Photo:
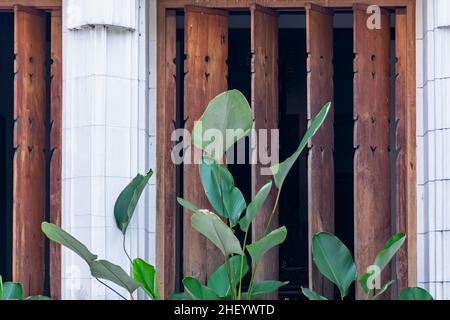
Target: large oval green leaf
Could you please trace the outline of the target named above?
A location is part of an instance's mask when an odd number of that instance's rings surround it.
[[[252,259],[252,264],[255,265],[259,262],[263,255],[273,248],[283,243],[287,236],[287,231],[286,227],[282,227],[273,231],[263,238],[247,246],[247,249]]]
[[[204,151],[210,156],[218,161],[222,158],[224,154],[230,147],[249,133],[253,124],[253,113],[247,100],[243,94],[237,90],[232,90],[223,93],[214,98],[208,105],[205,112],[195,125],[192,134],[193,145]],[[221,139],[211,141],[205,137],[205,133],[212,133],[211,129],[220,135]],[[227,134],[227,130],[232,130],[237,134],[231,139]]]
[[[347,295],[349,287],[357,277],[357,270],[351,254],[349,250],[338,238],[331,234],[327,233],[319,233],[313,237],[312,244],[312,248],[313,260],[320,271],[323,275],[337,286],[343,299]]]
[[[399,296],[399,300],[433,300],[433,298],[429,292],[424,289],[416,287],[414,288],[407,288],[403,290]]]
[[[272,186],[272,181],[263,186],[259,192],[256,195],[252,201],[247,207],[246,214],[239,222],[240,227],[243,232],[247,232],[252,222],[262,207],[267,198],[270,193]]]
[[[2,300],[23,300],[23,289],[21,284],[8,282],[3,284],[3,289]]]
[[[308,143],[310,139],[314,136],[321,126],[325,120],[331,107],[331,103],[327,103],[316,117],[311,123],[298,148],[292,156],[291,156],[282,163],[272,166],[271,169],[272,173],[273,173],[276,186],[280,189],[284,182],[289,172]]]
[[[217,296],[213,290],[207,287],[202,284],[196,279],[194,278],[188,277],[183,279],[183,284],[186,290],[192,298],[194,300],[220,300],[220,297]]]
[[[200,210],[192,216],[191,224],[193,228],[203,235],[218,247],[225,257],[228,257],[234,254],[243,255],[243,252],[239,241],[234,234],[233,230],[226,225],[217,215],[207,210]]]
[[[236,287],[239,283],[242,278],[248,273],[249,269],[246,257],[238,255],[228,259],[228,264],[232,272],[232,276],[231,283],[233,287],[230,290],[230,282],[226,264],[224,264],[217,269],[214,273],[209,276],[207,286],[215,292],[218,296],[222,298],[229,297],[231,293]],[[241,262],[243,262],[242,275],[241,272]]]
[[[303,288],[302,286],[302,291],[303,295],[309,299],[309,300],[314,301],[323,301],[328,300],[328,299],[311,290],[307,288]]]
[[[160,300],[160,296],[157,283],[156,272],[155,267],[149,264],[141,259],[135,259],[133,262],[133,279],[142,286],[142,287],[152,300]]]
[[[139,175],[133,179],[133,181],[122,191],[117,200],[114,207],[114,214],[117,226],[125,236],[126,231],[135,211],[138,202],[149,180],[153,174],[152,170],[145,176]]]
[[[386,243],[382,250],[378,254],[375,260],[374,265],[378,267],[380,271],[383,271],[384,269],[389,263],[404,243],[406,239],[406,233],[399,233],[390,238]],[[365,293],[368,294],[370,292],[368,281],[374,272],[366,272],[359,278],[359,282]]]
[[[203,159],[200,164],[200,175],[203,188],[210,203],[214,210],[220,215],[231,221],[233,227],[237,224],[242,212],[246,209],[246,204],[245,199],[242,193],[235,185],[233,177],[229,171],[222,165],[216,163],[216,162],[205,159]]]

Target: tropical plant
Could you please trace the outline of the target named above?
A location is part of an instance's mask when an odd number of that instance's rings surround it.
[[[376,257],[373,265],[364,273],[358,278],[356,265],[350,251],[341,240],[329,233],[323,232],[315,235],[312,241],[312,250],[313,260],[319,271],[339,289],[340,295],[342,300],[346,297],[353,282],[357,280],[367,299],[375,300],[381,297],[391,286],[395,281],[390,281],[386,283],[378,289],[371,289],[374,277],[379,275],[391,261],[406,240],[406,233],[398,233],[388,240],[383,248]],[[399,300],[433,300],[431,296],[426,290],[419,288],[406,288],[399,295]],[[326,300],[328,299],[315,292],[306,288],[302,288],[303,293],[309,300]]]
[[[25,298],[23,295],[23,288],[21,284],[20,283],[16,283],[10,282],[3,283],[2,277],[0,275],[0,300],[51,300],[50,298],[43,296],[33,296]]]
[[[87,247],[70,234],[54,224],[42,223],[42,230],[49,239],[71,250],[84,260],[90,268],[91,275],[102,284],[114,292],[123,299],[128,300],[124,296],[107,284],[104,280],[109,281],[125,289],[133,300],[133,295],[138,288],[142,288],[151,300],[158,300],[160,297],[157,285],[156,274],[154,266],[141,259],[136,259],[132,260],[126,249],[125,242],[125,238],[128,226],[132,218],[139,200],[145,187],[152,176],[154,172],[150,171],[146,176],[139,175],[121,192],[115,204],[114,211],[114,215],[117,227],[122,233],[123,237],[123,250],[132,265],[132,273],[128,274],[119,266],[105,260],[99,260],[97,255],[90,252]]]
[[[270,230],[277,208],[284,182],[290,170],[311,139],[323,123],[331,107],[331,103],[327,103],[311,124],[295,153],[284,162],[273,165],[271,169],[277,191],[277,196],[263,236],[248,244],[248,238],[250,227],[264,204],[273,187],[272,181],[268,181],[254,197],[251,202],[247,204],[242,193],[236,186],[232,175],[220,161],[225,156],[225,152],[235,143],[248,134],[253,125],[253,113],[246,98],[239,91],[233,90],[222,94],[213,99],[193,130],[193,144],[202,150],[204,155],[199,166],[201,182],[205,193],[214,212],[198,207],[185,199],[178,198],[179,204],[193,213],[191,221],[192,227],[215,245],[222,253],[225,262],[210,277],[205,285],[194,278],[185,278],[183,282],[185,293],[172,295],[172,299],[217,300],[221,299],[234,300],[251,300],[263,297],[276,291],[289,283],[271,280],[256,283],[255,276],[262,258],[267,252],[283,243],[287,236],[286,227],[281,227],[274,230]],[[241,133],[233,142],[216,140],[210,143],[205,142],[203,134],[209,128],[219,129],[223,137],[229,136],[225,132],[230,129]],[[244,292],[243,278],[251,269],[251,275],[248,290]],[[236,236],[238,226],[245,235],[242,244]],[[247,252],[251,260],[251,266],[246,256]],[[222,147],[215,143],[223,143]]]

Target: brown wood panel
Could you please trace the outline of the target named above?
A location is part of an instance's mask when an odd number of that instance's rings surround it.
[[[45,50],[46,21],[44,12],[29,8],[17,6],[13,9],[15,13],[15,74],[14,87],[15,91],[14,102],[14,118],[15,122],[14,137],[15,153],[14,157],[13,218],[13,280],[23,283],[25,295],[33,294],[42,294],[44,287],[45,241],[40,227],[45,218],[45,193],[46,169],[44,149],[45,143],[46,87]]]
[[[354,68],[354,111],[355,127],[354,132],[355,156],[354,163],[355,239],[355,260],[360,273],[364,272],[374,261],[377,253],[381,250],[391,234],[390,179],[390,170],[389,147],[390,139],[389,132],[390,104],[389,100],[390,90],[390,21],[388,12],[383,10],[381,16],[381,29],[370,30],[366,24],[367,19],[366,6],[360,5],[354,5],[354,49],[355,53]],[[382,283],[387,282],[391,275],[389,266],[383,273]],[[358,286],[357,291],[357,298],[364,299],[365,295]]]
[[[157,189],[157,230],[165,230],[157,234],[157,266],[159,286],[162,296],[167,298],[175,290],[176,252],[176,214],[175,201],[176,189],[175,166],[171,160],[171,152],[173,145],[171,141],[171,135],[173,130],[176,117],[176,17],[176,11],[168,11],[160,12],[157,14],[165,16],[164,22],[159,21],[159,25],[164,31],[166,36],[165,41],[161,48],[164,59],[164,64],[158,71],[158,76],[164,78],[163,86],[165,91],[163,102],[159,110],[164,111],[159,113],[158,122],[158,126],[159,142],[157,146],[158,150],[157,177],[158,181],[162,181],[164,185]]]
[[[188,6],[185,10],[185,52],[186,56],[185,65],[184,105],[185,127],[191,133],[195,122],[200,119],[210,100],[228,89],[227,79],[228,69],[227,63],[228,53],[228,15],[227,11]],[[192,276],[198,278],[201,282],[206,282],[207,275],[211,274],[224,260],[219,251],[208,241],[191,227],[191,213],[185,210],[184,215],[184,270],[185,276]],[[198,161],[202,154],[194,147],[186,152],[192,156],[193,164],[184,164],[184,198],[201,208],[210,209],[209,203],[202,187],[199,175]]]
[[[329,298],[333,298],[334,293],[333,284],[322,276],[313,262],[311,251],[311,241],[314,234],[324,231],[334,233],[334,159],[333,155],[334,147],[334,114],[332,110],[323,126],[311,140],[309,144],[308,171],[308,198],[309,254],[309,284],[311,289]],[[307,48],[308,57],[307,62],[308,118],[309,122],[317,115],[326,103],[333,100],[333,15],[332,11],[316,5],[309,4],[306,8]]]
[[[62,5],[62,0],[0,0],[0,9],[12,9],[15,5],[19,5],[28,7],[32,7],[42,9],[60,9]]]
[[[62,151],[62,18],[61,9],[51,11],[51,58],[52,62],[51,67],[50,108],[51,124],[50,140],[52,155],[50,165],[50,222],[61,227],[61,197]],[[50,287],[52,299],[61,299],[61,247],[54,242],[50,242]]]
[[[278,14],[270,9],[255,5],[251,7],[251,38],[252,66],[252,107],[254,112],[255,122],[254,126],[255,130],[267,129],[269,134],[267,141],[270,141],[270,129],[278,129],[278,115],[279,105],[278,98],[279,94],[278,89]],[[259,264],[256,275],[256,281],[261,281],[271,279],[278,280],[279,272],[279,252],[277,247],[264,256]],[[276,200],[276,190],[274,187],[252,226],[253,240],[258,240],[265,236],[264,232],[269,221],[272,210]],[[258,157],[255,165],[252,165],[252,191],[253,197],[266,184],[270,177],[261,174],[261,169],[267,166],[261,164]],[[272,230],[278,227],[278,217],[274,218],[269,230]],[[273,152],[278,152],[278,150],[268,150],[269,156]],[[276,298],[278,294],[273,294],[270,298]],[[261,153],[260,149],[257,154]]]

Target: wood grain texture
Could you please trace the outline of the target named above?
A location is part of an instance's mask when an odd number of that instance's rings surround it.
[[[62,154],[62,17],[61,10],[53,10],[51,13],[51,58],[52,62],[51,66],[50,109],[51,124],[50,141],[52,153],[50,165],[50,222],[61,227],[61,196]],[[61,246],[54,242],[50,242],[50,287],[52,299],[61,299]]]
[[[317,233],[324,231],[334,233],[335,210],[334,187],[334,113],[332,109],[325,122],[318,132],[311,140],[309,144],[308,167],[308,198],[309,254],[309,284],[311,289],[331,299],[334,295],[334,289],[332,283],[323,277],[313,262],[311,248],[312,237]],[[312,120],[321,110],[326,103],[333,100],[333,12],[317,5],[307,5],[306,9],[307,49],[308,56],[307,63],[308,121]]]
[[[175,205],[176,187],[175,166],[171,159],[171,153],[173,145],[171,141],[171,135],[173,130],[176,117],[176,66],[175,62],[176,56],[176,13],[173,11],[168,11],[158,12],[158,25],[165,33],[165,42],[158,44],[160,58],[164,58],[164,63],[158,70],[158,77],[162,80],[158,95],[162,97],[159,110],[157,135],[159,143],[157,145],[158,150],[157,165],[157,179],[158,183],[157,194],[157,230],[163,230],[157,233],[157,266],[159,287],[161,291],[161,295],[166,298],[175,291],[176,249],[176,209]],[[164,94],[159,93],[164,89]]]
[[[45,221],[46,197],[45,185],[46,181],[46,169],[44,149],[45,145],[46,86],[45,45],[46,26],[45,15],[42,11],[15,6],[15,74],[14,87],[15,91],[14,100],[14,118],[15,122],[14,139],[15,153],[14,157],[13,218],[13,280],[23,284],[25,295],[33,295],[42,294],[44,289],[45,256],[44,237],[41,231],[41,223]]]
[[[260,129],[268,129],[268,151],[257,149],[258,158],[252,166],[252,191],[253,197],[272,177],[262,174],[262,169],[267,168],[267,164],[261,163],[261,154],[267,152],[268,156],[272,157],[274,152],[279,150],[270,150],[270,129],[278,129],[279,94],[278,89],[278,16],[274,11],[254,4],[251,8],[251,18],[252,86],[252,104],[255,120],[254,127],[258,135]],[[273,280],[279,279],[279,255],[278,248],[274,248],[261,259],[255,276],[256,281]],[[257,217],[252,225],[253,241],[258,240],[265,236],[264,232],[269,221],[276,199],[276,188],[274,187]],[[270,231],[278,227],[278,215],[276,215],[270,227]],[[278,298],[276,293],[266,298]]]
[[[62,0],[0,0],[0,9],[12,9],[15,5],[19,5],[27,7],[32,7],[40,9],[55,9],[57,10],[61,8],[62,4]]]
[[[377,254],[382,248],[391,235],[390,172],[390,162],[389,153],[390,139],[389,130],[390,106],[389,102],[390,90],[389,86],[390,62],[390,27],[389,14],[383,10],[381,16],[381,28],[370,30],[366,23],[368,17],[365,6],[354,6],[354,46],[355,50],[354,71],[354,118],[355,122],[354,135],[355,154],[354,165],[354,189],[355,239],[355,258],[358,270],[361,274],[373,263]],[[386,283],[391,275],[389,266],[383,271],[382,283]],[[364,299],[365,295],[357,286],[357,299]]]
[[[185,128],[191,133],[194,126],[194,122],[200,119],[211,99],[228,89],[227,75],[228,71],[227,61],[228,55],[228,16],[226,11],[196,7],[185,7],[185,55],[184,115],[186,119]],[[192,214],[184,209],[184,275],[196,278],[205,283],[208,275],[212,273],[224,260],[219,250],[209,241],[191,227],[191,218]],[[200,180],[198,163],[202,153],[197,148],[193,147],[185,152],[193,159],[192,164],[184,164],[184,198],[200,208],[210,209],[210,205],[207,199]]]

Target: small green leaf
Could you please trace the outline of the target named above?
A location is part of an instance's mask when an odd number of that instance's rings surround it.
[[[247,246],[247,249],[252,259],[253,266],[259,262],[263,255],[273,248],[283,243],[287,236],[287,231],[286,227],[282,227],[273,231],[269,234],[263,238]]]
[[[307,288],[303,288],[302,286],[302,292],[306,298],[307,297],[309,300],[316,301],[323,301],[328,300],[328,299],[311,290]]]
[[[404,243],[406,239],[406,233],[399,233],[390,238],[386,243],[382,251],[379,252],[377,256],[373,265],[377,266],[380,270],[381,273],[384,269],[389,263]],[[368,285],[368,279],[372,276],[373,272],[366,272],[359,278],[359,282],[365,293],[368,294],[370,290]]]
[[[246,204],[245,199],[242,193],[236,186],[232,175],[224,166],[216,163],[216,162],[205,159],[203,159],[200,164],[200,175],[203,188],[210,203],[214,210],[220,215],[231,221],[233,227],[237,224],[241,214],[246,208]]]
[[[272,180],[270,182],[263,186],[259,192],[256,195],[252,201],[247,207],[246,214],[239,222],[240,227],[243,232],[248,232],[250,226],[255,217],[262,207],[267,198],[270,193],[272,186]]]
[[[133,277],[136,282],[139,283],[152,300],[160,300],[160,296],[157,284],[156,273],[155,267],[147,263],[141,259],[135,259],[133,262]]]
[[[399,297],[399,300],[434,300],[430,293],[424,289],[416,287],[414,288],[407,288],[402,291]]]
[[[196,212],[199,210],[197,207],[190,202],[186,200],[181,198],[177,198],[178,203],[183,207],[195,213]]]
[[[42,225],[42,230],[45,235],[51,240],[57,243],[66,247],[74,252],[88,263],[97,259],[97,255],[92,254],[87,248],[87,247],[71,235],[59,227],[55,225],[44,222]]]
[[[293,155],[284,161],[283,163],[277,164],[271,167],[271,170],[274,176],[276,186],[280,189],[284,182],[289,172],[308,143],[311,138],[315,135],[324,122],[326,118],[331,107],[331,103],[329,101],[323,108],[313,121],[309,127],[298,148]]]
[[[29,297],[25,300],[34,301],[49,301],[54,300],[48,297],[42,296],[31,296],[33,297]]]
[[[220,161],[226,151],[233,145],[249,133],[253,124],[253,113],[247,100],[243,94],[237,90],[231,90],[218,95],[208,105],[205,112],[195,125],[192,134],[193,145],[202,150],[217,161]],[[205,133],[212,133],[212,129],[222,138],[212,141],[205,137]],[[227,130],[232,130],[237,134],[233,139],[227,138]]]
[[[214,291],[219,297],[224,298],[230,295],[232,291],[230,289],[230,282],[227,270],[227,265],[223,263],[208,279],[208,287]],[[234,290],[238,284],[243,277],[248,273],[249,269],[246,256],[234,256],[228,260],[229,267],[233,271],[232,284]],[[243,267],[242,278],[240,277],[241,265],[241,261],[243,261]]]
[[[140,198],[149,180],[153,174],[152,170],[145,176],[139,175],[122,191],[117,200],[115,204],[114,210],[114,214],[117,226],[121,232],[125,235],[129,224],[133,216],[135,209]]]
[[[97,261],[93,261],[89,264],[92,276],[95,278],[108,280],[127,290],[131,295],[139,286],[121,267],[104,260],[99,260]]]
[[[393,283],[396,281],[392,280],[387,283],[378,291],[376,293],[371,299],[372,300],[376,300],[390,288]]]
[[[179,301],[186,300],[192,300],[192,297],[187,292],[183,292],[181,293],[173,293],[169,296],[169,300]]]
[[[244,255],[239,241],[234,234],[233,230],[226,225],[217,215],[206,210],[200,210],[192,216],[191,224],[193,228],[203,235],[218,247],[225,257],[228,257],[233,254]]]
[[[271,281],[264,281],[254,285],[251,296],[252,297],[248,300],[255,300],[261,298],[274,292],[280,289],[280,288],[289,284],[289,282]],[[247,294],[247,298],[249,298],[248,296]]]
[[[3,291],[2,300],[23,300],[23,289],[21,284],[17,283],[14,283],[8,282],[3,284]]]
[[[328,233],[319,233],[313,237],[312,246],[313,260],[321,273],[338,287],[343,298],[347,295],[349,287],[357,277],[356,267],[349,249],[336,237]]]
[[[220,298],[215,294],[213,290],[207,287],[200,283],[197,279],[189,277],[188,277],[184,279],[183,280],[183,284],[185,288],[185,289],[193,299],[194,300],[220,300]]]

